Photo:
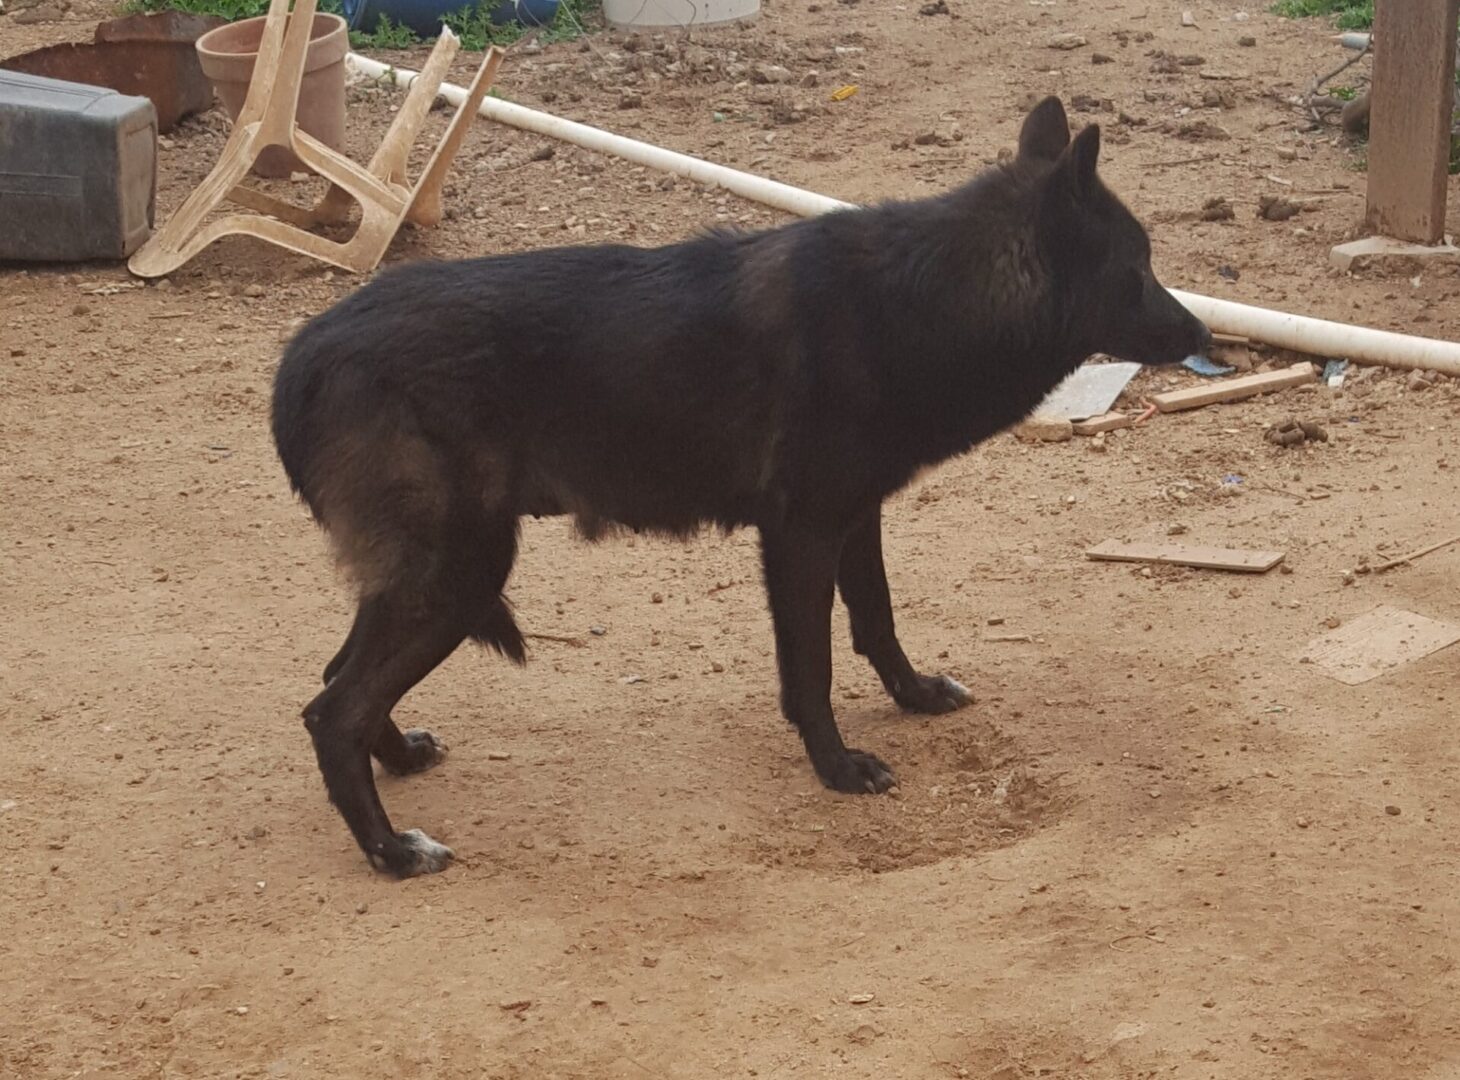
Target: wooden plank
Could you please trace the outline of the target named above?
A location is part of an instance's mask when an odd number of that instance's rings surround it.
[[[1314,381],[1317,377],[1317,370],[1310,362],[1300,362],[1285,370],[1255,374],[1196,386],[1190,388],[1151,395],[1149,399],[1163,413],[1200,407],[1211,404],[1237,400]]]
[[[1453,99],[1457,20],[1460,16],[1460,0],[1393,0],[1375,4],[1374,53],[1368,150],[1367,225],[1382,235],[1422,244],[1437,244],[1444,236],[1448,158]]]
[[[1129,414],[1119,411],[1111,411],[1099,416],[1072,422],[1072,429],[1075,434],[1087,436],[1118,429],[1130,427],[1134,420]]]
[[[1143,562],[1252,573],[1263,573],[1278,565],[1284,558],[1284,552],[1229,549],[1168,543],[1126,543],[1114,540],[1107,540],[1085,551],[1087,559],[1106,561]]]
[[[1348,685],[1358,685],[1460,641],[1460,628],[1393,607],[1381,606],[1332,632],[1314,639],[1294,658],[1303,663],[1315,664],[1325,675]]]

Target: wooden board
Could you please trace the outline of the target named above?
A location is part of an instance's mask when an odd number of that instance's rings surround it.
[[[1133,419],[1129,414],[1118,411],[1111,411],[1099,416],[1072,422],[1072,429],[1075,434],[1082,435],[1091,435],[1132,426]]]
[[[1299,662],[1315,664],[1323,674],[1348,685],[1363,683],[1460,641],[1460,627],[1430,619],[1414,613],[1386,606],[1381,606],[1312,641],[1295,657]]]
[[[1114,540],[1107,540],[1085,551],[1086,557],[1094,560],[1136,562],[1145,562],[1252,573],[1267,572],[1284,559],[1284,552],[1229,549],[1170,543],[1127,543]]]
[[[1435,244],[1444,238],[1448,160],[1453,96],[1457,17],[1460,13],[1460,0],[1390,0],[1375,4],[1373,68],[1367,182],[1367,225],[1380,234],[1416,243]]]
[[[1151,395],[1149,400],[1163,413],[1185,410],[1216,403],[1238,400],[1264,393],[1312,382],[1317,379],[1317,370],[1312,363],[1300,362],[1285,370],[1261,373],[1208,383],[1184,389]]]

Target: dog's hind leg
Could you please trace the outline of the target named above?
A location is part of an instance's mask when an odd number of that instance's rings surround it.
[[[387,717],[371,747],[371,753],[389,773],[399,776],[425,771],[444,759],[447,748],[440,740],[428,731],[415,729],[403,732]],[[362,601],[344,643],[324,670],[323,679],[326,686],[333,682],[355,649],[358,642],[362,625],[368,618],[373,605],[378,606],[378,598],[372,597]]]
[[[881,793],[896,784],[891,770],[873,754],[845,747],[830,704],[832,669],[830,620],[841,539],[817,531],[779,526],[761,528],[763,567],[774,626],[783,715],[799,730],[815,772],[827,787],[847,793]]]
[[[972,702],[970,691],[949,677],[920,675],[911,665],[896,636],[893,612],[883,557],[881,539],[881,515],[880,506],[860,523],[843,546],[837,573],[838,585],[850,616],[853,646],[857,653],[868,658],[893,700],[908,710],[923,713],[945,713]]]
[[[399,699],[447,657],[467,637],[468,623],[462,608],[448,598],[434,605],[420,597],[387,592],[367,599],[362,606],[351,651],[330,685],[303,710],[329,796],[374,867],[402,877],[443,869],[452,852],[418,830],[396,833],[381,803],[370,767],[370,754],[383,746],[399,765],[412,750],[409,737],[396,730],[389,713]]]

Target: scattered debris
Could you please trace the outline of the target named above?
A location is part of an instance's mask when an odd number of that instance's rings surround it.
[[[1340,628],[1313,640],[1295,657],[1299,662],[1317,666],[1323,674],[1347,685],[1361,684],[1460,641],[1460,627],[1430,619],[1414,613],[1387,606],[1381,606]]]
[[[1223,381],[1219,383],[1166,392],[1153,395],[1151,400],[1161,412],[1166,413],[1201,407],[1211,404],[1238,400],[1315,381],[1317,377],[1316,367],[1308,362],[1300,362],[1285,370],[1260,373]]]
[[[1406,380],[1406,388],[1411,391],[1421,391],[1429,389],[1438,384],[1441,378],[1440,374],[1430,371],[1417,369],[1411,371]]]
[[[1047,43],[1048,48],[1068,51],[1088,45],[1087,39],[1080,34],[1069,32],[1060,32],[1051,36]]]
[[[1321,379],[1324,385],[1335,389],[1342,387],[1344,383],[1346,373],[1350,365],[1350,361],[1346,359],[1331,359],[1326,362],[1322,373]]]
[[[1208,120],[1200,119],[1181,124],[1176,131],[1176,135],[1180,138],[1192,141],[1226,141],[1231,139],[1231,134],[1220,126]]]
[[[1146,542],[1126,543],[1114,540],[1108,540],[1085,551],[1086,557],[1093,560],[1153,563],[1252,573],[1264,573],[1282,562],[1285,553],[1277,551],[1240,550],[1167,543],[1152,543]]]
[[[1101,415],[1072,422],[1073,432],[1078,435],[1091,436],[1114,430],[1131,427],[1132,419],[1129,414],[1121,411],[1110,411]]]
[[[1257,216],[1262,219],[1276,222],[1286,220],[1298,214],[1302,209],[1301,205],[1283,196],[1265,194],[1260,196]]]
[[[1217,196],[1206,199],[1201,212],[1201,220],[1210,222],[1231,220],[1235,219],[1235,211],[1226,197],[1222,196]]]
[[[1072,438],[1074,432],[1072,422],[1065,418],[1036,415],[1014,427],[1014,433],[1017,438],[1027,441],[1064,442]]]
[[[830,100],[838,102],[846,100],[858,92],[859,87],[853,83],[848,85],[844,85],[833,92],[830,96]]]
[[[1232,373],[1236,370],[1234,367],[1216,363],[1206,357],[1196,356],[1189,356],[1182,362],[1182,366],[1202,376],[1211,377],[1224,376]]]
[[[1081,420],[1106,413],[1131,380],[1140,370],[1140,365],[1130,362],[1084,363],[1064,380],[1041,402],[1036,411],[1036,417]]]
[[[1448,538],[1421,548],[1399,557],[1380,564],[1372,568],[1376,572],[1383,572],[1409,563],[1413,560],[1423,556],[1460,542],[1460,534]]]
[[[1300,421],[1294,418],[1289,418],[1281,423],[1269,428],[1264,435],[1266,440],[1280,446],[1289,447],[1303,444],[1308,441],[1327,442],[1329,438],[1327,431],[1316,422],[1308,421]]]

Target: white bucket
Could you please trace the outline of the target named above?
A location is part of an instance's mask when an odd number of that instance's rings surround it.
[[[735,22],[755,17],[760,11],[760,0],[603,0],[603,10],[606,21],[612,26],[620,28],[690,28]]]

